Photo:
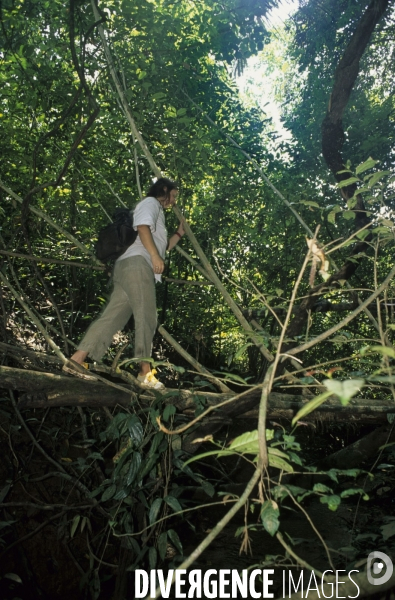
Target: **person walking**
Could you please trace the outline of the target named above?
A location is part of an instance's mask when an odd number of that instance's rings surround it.
[[[165,223],[164,210],[173,206],[176,202],[178,191],[176,183],[166,178],[159,178],[149,189],[145,198],[138,203],[134,211],[133,224],[138,233],[136,240],[115,262],[113,277],[114,287],[108,304],[97,320],[92,323],[73,355],[64,368],[67,372],[83,369],[83,364],[88,356],[98,362],[110,346],[114,334],[123,328],[133,313],[135,325],[135,343],[134,354],[136,358],[141,358],[140,369],[137,379],[142,387],[160,390],[166,387],[157,380],[150,364],[146,359],[151,357],[152,343],[157,324],[155,283],[159,281],[164,270],[165,250],[171,250],[183,236],[185,232],[181,221],[177,230],[168,241]]]

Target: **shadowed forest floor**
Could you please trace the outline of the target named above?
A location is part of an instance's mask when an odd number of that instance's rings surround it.
[[[381,550],[393,556],[395,551],[395,458],[390,447],[374,467],[366,465],[366,470],[372,470],[374,479],[362,474],[356,481],[343,478],[335,492],[354,486],[365,488],[370,500],[359,500],[357,495],[344,500],[336,511],[331,511],[315,497],[307,498],[302,504],[308,517],[288,500],[281,505],[280,528],[285,540],[302,559],[321,571],[330,568],[328,551],[335,569],[348,569],[361,564],[372,550]],[[9,507],[7,514],[15,520],[5,537],[0,566],[0,589],[3,600],[24,599],[62,600],[91,598],[81,582],[90,562],[85,549],[85,533],[76,533],[71,541],[69,534],[70,517],[56,518],[57,509],[50,511],[38,510],[33,506],[38,495],[46,495],[48,503],[58,503],[58,483],[50,479],[44,480],[45,490],[40,483],[27,485],[21,476],[7,498],[8,502],[31,502],[31,507]],[[242,509],[192,567],[203,570],[218,569],[274,568],[274,598],[282,596],[282,571],[291,567],[297,573],[296,562],[284,557],[285,552],[279,542],[263,530],[259,517],[248,509],[246,514]],[[10,452],[11,442],[4,434],[4,421],[2,425],[1,450],[4,459],[0,465],[0,480],[9,482],[17,455],[20,472],[29,463],[31,476],[38,480],[50,469],[32,450],[31,444],[24,432],[14,431],[12,435],[13,461]],[[301,428],[300,433],[311,462],[350,443],[368,432],[346,426],[323,429],[319,424],[315,427]],[[217,504],[211,507],[200,508],[188,515],[188,521],[179,520],[172,523],[182,542],[185,557],[189,555],[230,507]],[[227,494],[241,494],[253,468],[242,460],[237,466],[230,458],[211,462],[206,459],[203,467],[209,480],[223,479],[219,487],[224,492],[211,500],[217,502]],[[104,563],[118,563],[120,541],[110,535],[100,571],[101,591],[99,598],[113,598],[115,569]],[[251,428],[251,420],[241,420],[223,435],[231,439],[234,435]],[[170,544],[168,556],[161,568],[172,568],[178,564],[175,551]],[[234,535],[245,525],[245,516],[250,527],[245,545],[247,552],[240,552],[243,535]],[[209,497],[189,497],[189,506],[210,503]],[[132,597],[133,589],[131,573],[128,577],[126,598]],[[295,475],[291,484],[303,487],[307,480]],[[18,575],[23,583],[3,576],[10,573]],[[313,529],[311,521],[318,530],[327,548],[322,543]],[[231,472],[231,481],[225,481]],[[28,537],[34,530],[36,535]]]

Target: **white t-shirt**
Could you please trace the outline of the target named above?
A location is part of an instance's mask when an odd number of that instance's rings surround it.
[[[137,204],[133,213],[133,226],[137,232],[137,226],[142,225],[146,225],[150,227],[153,239],[160,256],[164,259],[168,241],[163,208],[157,199],[153,197],[146,197]],[[134,256],[143,256],[152,268],[152,263],[150,255],[142,243],[138,234],[135,241],[118,259],[118,261]],[[161,282],[161,274],[155,274],[155,279]]]

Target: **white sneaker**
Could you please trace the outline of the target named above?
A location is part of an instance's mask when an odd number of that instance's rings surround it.
[[[155,369],[145,374],[147,375],[143,376],[138,375],[137,379],[140,385],[145,388],[150,389],[161,390],[165,389],[165,385],[155,378],[156,371]]]

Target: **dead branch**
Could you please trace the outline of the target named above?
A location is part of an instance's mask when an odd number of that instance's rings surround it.
[[[56,264],[69,266],[81,268],[86,268],[103,271],[107,268],[104,266],[97,266],[89,264],[77,262],[78,261],[66,261],[57,259],[49,258],[45,258],[32,255],[28,255],[4,250],[0,250],[0,254],[7,256],[25,259],[26,260],[50,264]]]
[[[214,376],[202,365],[187,352],[174,339],[165,329],[161,324],[158,329],[159,332],[170,345],[188,362],[199,372],[203,374],[218,387],[219,390],[224,393],[232,393],[228,386]]]

